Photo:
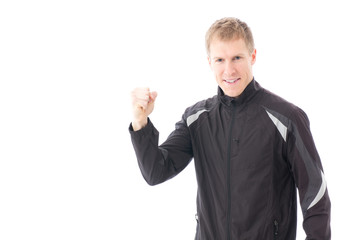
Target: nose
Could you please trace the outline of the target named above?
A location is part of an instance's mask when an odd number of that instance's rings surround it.
[[[236,71],[235,67],[233,62],[227,62],[225,66],[225,70],[224,72],[227,77],[229,77],[233,76]]]

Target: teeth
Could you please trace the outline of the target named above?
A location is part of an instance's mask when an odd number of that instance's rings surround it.
[[[234,83],[237,79],[233,79],[235,80],[225,80],[225,81],[230,83]]]

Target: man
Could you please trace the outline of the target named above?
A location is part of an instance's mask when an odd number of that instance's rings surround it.
[[[299,192],[300,202],[304,220],[303,225],[308,239],[325,240],[330,239],[330,202],[320,159],[310,132],[309,121],[305,113],[299,108],[261,87],[253,78],[252,67],[256,60],[256,51],[251,31],[246,24],[235,18],[225,18],[217,21],[211,26],[206,35],[206,45],[209,63],[219,86],[217,95],[213,97],[195,104],[187,109],[173,131],[165,142],[158,147],[158,133],[148,116],[153,110],[157,93],[143,88],[135,89],[132,93],[134,117],[129,129],[141,172],[148,183],[154,185],[166,181],[181,172],[194,157],[198,185],[197,204],[197,217],[198,225],[195,239],[208,240],[217,239],[247,240],[251,239],[258,240],[270,239],[295,240],[297,215],[296,186]]]

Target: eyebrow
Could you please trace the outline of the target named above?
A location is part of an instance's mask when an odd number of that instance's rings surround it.
[[[234,54],[236,55],[232,56],[232,58],[238,56],[242,56],[246,55],[242,53],[237,53],[239,54]],[[212,60],[219,59],[223,59],[223,57],[213,57]]]

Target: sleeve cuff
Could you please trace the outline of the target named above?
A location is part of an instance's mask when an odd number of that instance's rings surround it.
[[[150,119],[148,117],[148,122],[145,127],[141,128],[140,130],[136,131],[133,130],[132,123],[130,123],[129,128],[128,128],[131,135],[136,136],[143,136],[147,135],[151,132],[154,127]]]

